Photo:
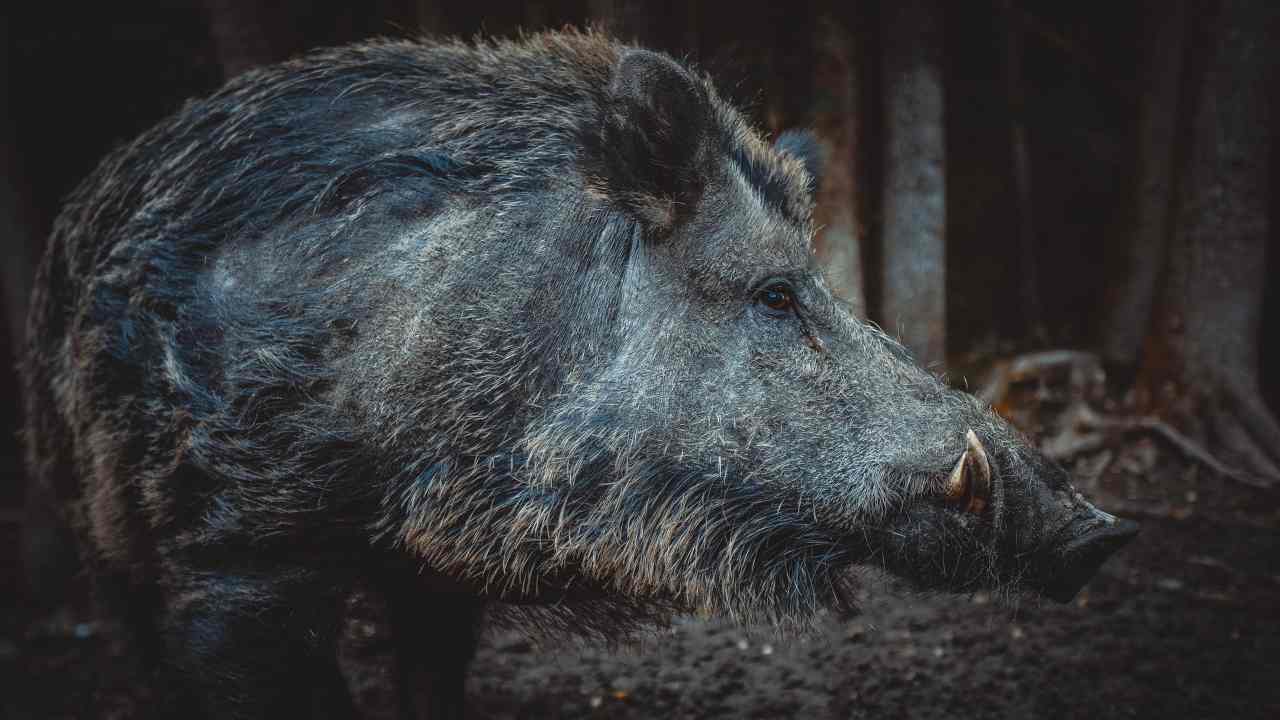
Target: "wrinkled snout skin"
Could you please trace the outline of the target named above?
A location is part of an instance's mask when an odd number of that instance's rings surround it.
[[[521,606],[543,626],[613,636],[678,612],[701,611],[743,620],[806,624],[824,607],[849,608],[856,566],[882,567],[922,587],[962,592],[991,587],[1068,599],[1136,529],[1088,505],[1062,471],[974,397],[949,388],[831,294],[811,249],[813,200],[822,166],[811,137],[789,133],[768,144],[704,78],[671,58],[586,33],[560,32],[490,43],[384,41],[331,50],[243,75],[115,151],[70,198],[52,233],[32,300],[24,371],[31,475],[62,499],[100,598],[113,598],[215,717],[282,716],[295,692],[340,687],[330,650],[351,588],[368,586],[387,597],[403,666],[434,672],[435,703],[456,716],[478,619],[494,604]]]

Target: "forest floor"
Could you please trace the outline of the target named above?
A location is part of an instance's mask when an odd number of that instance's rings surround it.
[[[1013,607],[984,596],[918,596],[876,576],[868,576],[857,617],[824,616],[812,636],[780,637],[766,629],[746,630],[726,623],[688,619],[634,646],[619,648],[539,641],[509,630],[488,633],[471,672],[468,688],[471,718],[1088,718],[1280,718],[1280,494],[1237,484],[1189,463],[1158,439],[1133,435],[1121,445],[1073,461],[1078,486],[1110,512],[1141,521],[1142,535],[1110,561],[1072,604],[1058,605],[1028,598]],[[28,718],[152,716],[153,698],[111,629],[74,618],[67,610],[53,617],[33,618],[32,613],[6,612],[0,623],[0,717]],[[372,717],[394,717],[384,632],[373,623],[348,623],[356,648],[352,684],[357,703]]]

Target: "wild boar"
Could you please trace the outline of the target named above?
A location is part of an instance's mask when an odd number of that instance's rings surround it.
[[[558,32],[501,42],[381,41],[330,50],[243,75],[111,154],[71,197],[55,228],[36,283],[25,366],[31,470],[62,499],[101,600],[130,621],[155,659],[174,671],[195,705],[212,717],[265,717],[301,711],[340,717],[351,712],[333,652],[344,596],[356,582],[378,588],[387,597],[404,674],[416,678],[416,709],[443,716],[460,714],[464,674],[484,608],[494,602],[541,606],[568,629],[609,635],[686,610],[721,614],[746,622],[803,623],[822,607],[848,607],[852,565],[880,565],[924,588],[1025,588],[1068,599],[1136,528],[1094,508],[1070,487],[1067,475],[986,407],[917,366],[899,343],[853,315],[831,294],[811,251],[813,195],[821,164],[804,134],[785,134],[771,146],[699,75],[671,58],[588,33]]]

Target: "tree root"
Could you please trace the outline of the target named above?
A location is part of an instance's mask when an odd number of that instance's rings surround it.
[[[1209,424],[1218,431],[1213,434],[1225,449],[1249,464],[1251,472],[1226,464],[1190,436],[1159,417],[1148,415],[1111,415],[1098,412],[1088,403],[1090,398],[1098,397],[1105,378],[1098,358],[1091,353],[1069,350],[1053,350],[1015,357],[996,366],[977,395],[992,405],[1004,404],[1013,384],[1066,371],[1068,402],[1054,424],[1058,430],[1043,437],[1041,447],[1048,456],[1061,461],[1116,445],[1125,436],[1135,433],[1152,433],[1190,459],[1219,475],[1256,488],[1272,489],[1280,482],[1280,466],[1272,457],[1280,445],[1280,426],[1256,394],[1242,392],[1236,387],[1224,387]],[[1221,412],[1225,406],[1234,412]]]
[[[1016,356],[1000,362],[990,371],[982,388],[975,394],[989,404],[995,405],[1005,398],[1013,384],[1035,378],[1041,378],[1063,368],[1069,372],[1069,383],[1072,390],[1082,392],[1090,385],[1101,382],[1104,378],[1101,362],[1093,353],[1065,349],[1058,349]]]
[[[1122,436],[1137,432],[1149,432],[1161,438],[1189,459],[1202,465],[1219,475],[1253,487],[1265,489],[1274,488],[1280,477],[1246,472],[1226,465],[1201,445],[1160,418],[1149,416],[1108,416],[1097,412],[1082,401],[1072,404],[1063,415],[1063,433],[1045,440],[1043,448],[1047,455],[1061,461],[1080,454],[1116,444]]]
[[[1223,388],[1221,396],[1213,407],[1211,428],[1218,442],[1246,463],[1248,467],[1264,477],[1280,478],[1280,426],[1255,392],[1247,392],[1236,386],[1230,385]]]

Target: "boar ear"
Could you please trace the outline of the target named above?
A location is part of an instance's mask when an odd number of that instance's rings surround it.
[[[805,130],[789,130],[780,134],[774,144],[775,149],[784,154],[794,157],[802,162],[809,176],[809,190],[811,194],[817,191],[821,184],[826,162],[826,151],[813,133]]]
[[[660,231],[669,230],[696,200],[702,185],[699,167],[705,139],[710,123],[710,101],[703,86],[692,74],[669,57],[645,50],[629,50],[619,59],[609,90],[609,100],[604,112],[600,152],[604,164],[602,180],[613,195],[646,224]]]

